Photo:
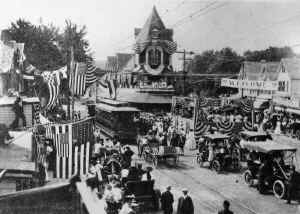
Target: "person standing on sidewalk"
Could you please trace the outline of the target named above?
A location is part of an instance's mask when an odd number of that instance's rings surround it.
[[[161,203],[162,209],[164,214],[172,214],[173,212],[173,208],[174,198],[172,193],[171,192],[171,186],[168,186],[165,192],[162,193],[161,198]]]
[[[194,207],[193,202],[191,198],[188,194],[188,190],[187,189],[183,189],[182,192],[183,192],[183,196],[181,196],[178,200],[177,214],[194,214]]]

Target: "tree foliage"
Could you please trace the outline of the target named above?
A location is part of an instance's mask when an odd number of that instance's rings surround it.
[[[248,50],[242,56],[237,53],[229,47],[227,47],[220,50],[221,51],[209,50],[205,51],[200,54],[195,56],[191,63],[190,67],[189,72],[196,73],[201,73],[203,74],[208,73],[212,74],[213,73],[217,74],[220,73],[238,73],[242,62],[245,61],[256,61],[258,62],[262,60],[269,61],[279,61],[283,58],[296,56],[292,49],[289,47],[270,47],[264,50],[256,50],[252,51]]]
[[[263,60],[268,61],[280,61],[282,58],[293,57],[295,56],[295,54],[291,48],[286,46],[287,47],[270,47],[265,50],[257,50],[253,51],[247,50],[249,51],[244,52],[244,56],[245,60],[250,61],[259,61]]]
[[[227,47],[225,48],[224,48],[219,51],[209,50],[195,56],[191,64],[191,72],[196,73],[234,73],[238,72],[242,58],[242,57],[238,55],[235,51],[228,47]]]
[[[25,43],[25,47],[24,52],[28,61],[39,69],[44,70],[54,70],[65,65],[67,61],[67,55],[71,45],[73,45],[74,49],[74,56],[75,60],[80,62],[85,61],[88,55],[89,47],[89,42],[85,39],[86,33],[86,26],[80,27],[70,21],[66,21],[66,25],[61,33],[59,28],[51,24],[47,25],[43,24],[35,25],[23,19],[18,19],[17,21],[12,23],[8,30],[9,35],[14,41]]]

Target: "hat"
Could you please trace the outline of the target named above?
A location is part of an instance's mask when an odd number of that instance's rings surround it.
[[[188,192],[188,189],[187,188],[183,188],[182,191],[183,192]]]

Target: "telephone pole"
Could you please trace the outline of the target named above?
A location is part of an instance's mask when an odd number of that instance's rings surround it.
[[[184,97],[186,93],[186,77],[187,73],[186,64],[187,61],[191,61],[192,59],[193,58],[188,58],[185,56],[189,55],[193,55],[194,53],[193,51],[189,51],[189,52],[184,49],[183,51],[176,51],[176,53],[178,53],[183,54],[183,58],[180,58],[180,60],[183,60],[183,71],[182,69],[183,75],[183,93]]]

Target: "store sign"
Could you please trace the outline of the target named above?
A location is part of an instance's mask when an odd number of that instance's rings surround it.
[[[241,80],[225,78],[222,78],[221,82],[221,86],[229,87],[234,88],[246,89],[257,90],[267,90],[276,91],[278,87],[278,82],[276,81],[257,81]]]

